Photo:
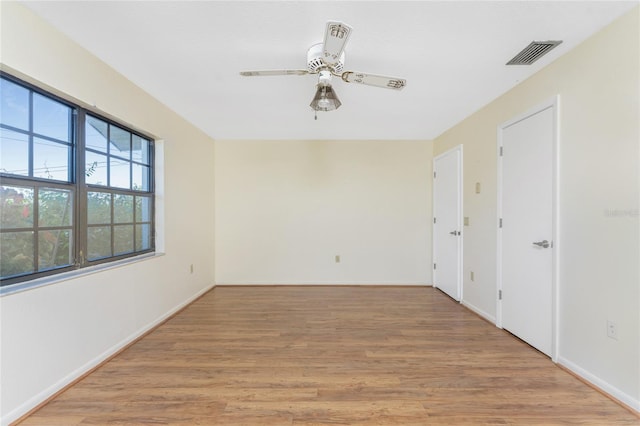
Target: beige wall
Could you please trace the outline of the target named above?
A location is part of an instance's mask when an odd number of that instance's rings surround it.
[[[164,152],[163,179],[159,186],[158,200],[164,207],[159,218],[159,238],[166,254],[130,265],[59,282],[53,285],[4,296],[0,299],[1,331],[1,394],[0,406],[3,425],[22,414],[203,290],[214,283],[213,256],[213,141],[207,136],[61,34],[18,3],[2,1],[1,6],[1,61],[3,70],[25,77],[41,87],[54,87],[59,93],[89,105],[97,105],[96,111],[163,139]],[[189,264],[194,264],[194,274],[189,273]]]
[[[295,141],[215,142],[198,130],[18,4],[1,1],[1,64],[38,84],[51,87],[125,123],[164,139],[163,183],[157,196],[162,205],[159,233],[166,255],[1,298],[0,401],[3,424],[22,414],[188,300],[217,281],[227,283],[398,283],[425,284],[431,283],[431,156],[464,143],[465,213],[471,224],[465,228],[465,303],[489,317],[495,316],[496,185],[496,137],[498,125],[558,93],[561,99],[559,256],[560,318],[560,361],[640,410],[640,296],[638,192],[639,168],[639,70],[638,8],[494,102],[431,142],[363,141]],[[619,340],[608,339],[604,328],[607,318],[618,322]],[[474,194],[475,182],[482,182],[482,194]],[[343,258],[338,266],[333,259],[337,253]],[[474,283],[468,281],[470,269],[475,273]]]
[[[464,174],[464,215],[470,217],[470,226],[465,228],[464,253],[465,270],[464,302],[490,318],[495,318],[496,308],[497,128],[502,123],[557,95],[560,99],[559,172],[559,234],[556,243],[559,259],[558,281],[559,293],[559,361],[640,411],[640,317],[639,146],[640,47],[639,12],[637,8],[509,92],[449,130],[434,141],[434,156],[458,144],[464,144],[465,155]],[[618,323],[619,340],[607,338],[606,319]],[[481,182],[483,189],[481,195],[474,192],[476,182]],[[469,281],[469,270],[475,271],[475,281]]]
[[[431,143],[423,141],[215,141],[216,248],[216,284],[431,284]],[[335,264],[334,255],[341,255],[341,263]]]

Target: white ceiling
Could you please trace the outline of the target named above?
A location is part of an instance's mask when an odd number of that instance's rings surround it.
[[[565,53],[639,3],[635,1],[380,1],[235,1],[116,1],[27,2],[28,7],[146,91],[216,139],[432,139]],[[343,104],[338,111],[319,113],[317,122],[309,105],[315,91],[316,76],[241,77],[238,71],[261,69],[305,69],[307,48],[322,40],[327,20],[341,20],[355,28],[346,49],[345,69],[406,78],[407,86],[402,92],[334,81],[334,88]],[[532,40],[563,40],[562,44],[532,66],[507,66],[503,65]]]

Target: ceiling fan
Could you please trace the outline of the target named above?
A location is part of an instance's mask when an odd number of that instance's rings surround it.
[[[340,78],[346,83],[357,83],[372,86],[400,90],[406,86],[406,80],[401,78],[384,76],[352,71],[344,71],[345,47],[351,35],[352,27],[342,22],[336,21],[328,21],[326,27],[324,41],[313,45],[307,51],[307,69],[294,69],[247,71],[239,72],[243,76],[269,76],[318,74],[318,80],[316,92],[310,106],[315,111],[331,111],[339,108],[341,104],[331,84],[333,75]]]

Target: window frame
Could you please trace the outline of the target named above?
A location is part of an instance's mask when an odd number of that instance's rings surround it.
[[[33,255],[34,272],[9,276],[5,278],[0,277],[0,288],[4,290],[15,284],[28,285],[29,281],[103,264],[156,252],[156,230],[155,211],[156,205],[155,182],[155,139],[149,135],[99,112],[70,101],[0,70],[0,77],[29,90],[29,131],[20,130],[29,137],[28,174],[33,175],[33,152],[34,138],[38,137],[33,128],[34,107],[33,99],[36,94],[63,104],[71,109],[70,129],[71,137],[68,161],[68,181],[18,175],[0,172],[0,183],[4,186],[13,186],[34,188],[33,224],[29,229],[34,232]],[[86,183],[86,140],[85,127],[88,115],[130,133],[129,174],[129,188],[124,188]],[[114,255],[114,238],[111,234],[111,255],[91,260],[87,258],[89,225],[88,220],[88,194],[95,191],[133,196],[133,221],[121,224],[133,226],[132,243],[132,251]],[[69,190],[73,198],[72,203],[73,219],[70,227],[72,234],[70,240],[73,244],[71,264],[38,271],[38,233],[40,229],[49,230],[56,227],[41,227],[37,215],[40,201],[35,194],[42,188],[60,189]],[[148,143],[148,188],[144,190],[133,190],[133,165],[142,163],[133,159],[132,149],[134,135]],[[148,248],[136,250],[136,230],[138,225],[149,225]],[[137,222],[136,196],[149,198],[148,220]],[[113,202],[111,205],[111,229],[118,225],[114,220]],[[14,130],[14,127],[2,124],[2,129]],[[10,227],[2,232],[16,232]]]

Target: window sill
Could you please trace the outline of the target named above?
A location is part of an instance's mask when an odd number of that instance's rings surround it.
[[[163,256],[165,253],[155,252],[149,253],[116,261],[97,265],[45,277],[35,279],[28,281],[17,283],[0,288],[0,297],[6,296],[35,289],[73,279],[84,277],[93,274],[130,265]]]

